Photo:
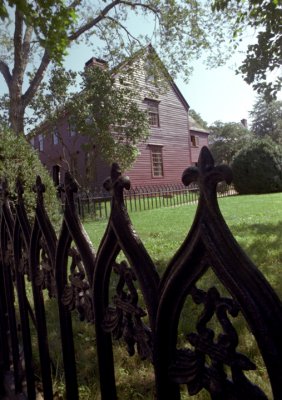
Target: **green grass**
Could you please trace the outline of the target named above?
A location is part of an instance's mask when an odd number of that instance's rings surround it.
[[[282,298],[282,283],[281,279],[282,257],[281,239],[282,235],[282,194],[253,196],[237,196],[219,199],[220,208],[232,232],[239,243],[274,287],[278,294]],[[184,240],[192,224],[196,209],[196,205],[187,205],[174,208],[157,209],[136,213],[131,213],[132,223],[156,265],[161,275],[169,261]],[[114,350],[117,382],[119,398],[124,400],[139,399],[153,399],[153,387],[154,377],[151,365],[147,362],[143,362],[136,356],[128,357],[121,341],[115,343]],[[95,345],[94,326],[80,322],[74,316],[75,345],[77,353],[78,370],[81,400],[99,399],[99,386],[97,376],[97,361]],[[264,365],[261,359],[255,342],[241,316],[233,321],[240,336],[240,350],[257,364],[258,370],[249,374],[252,381],[256,383],[271,397],[270,390]],[[179,328],[179,343],[183,345],[185,335],[188,331],[188,327],[195,325],[200,308],[187,300],[180,319]],[[56,348],[56,329],[51,326],[50,331],[52,343],[52,357],[57,369],[57,389],[63,390],[61,382],[61,355],[59,342]],[[84,224],[96,250],[106,228],[106,221],[95,221]],[[211,270],[201,278],[199,286],[205,288],[215,285],[222,291],[221,285]],[[202,392],[193,399],[202,400],[209,399],[207,393]],[[182,400],[188,400],[188,396],[184,390]],[[215,328],[216,324],[213,320],[211,327]],[[52,313],[52,306],[48,312]]]

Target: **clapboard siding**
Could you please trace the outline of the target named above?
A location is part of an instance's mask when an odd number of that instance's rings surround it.
[[[190,130],[190,137],[194,135],[194,136],[198,137],[199,142],[198,146],[193,146],[191,142],[191,160],[192,164],[193,164],[197,163],[201,148],[208,145],[208,142],[207,133],[195,130]]]
[[[181,181],[181,176],[184,169],[191,164],[190,138],[189,134],[188,113],[188,107],[187,103],[183,103],[174,89],[173,85],[166,83],[166,90],[156,96],[147,94],[155,90],[146,81],[142,65],[135,69],[139,71],[137,75],[139,84],[143,89],[142,98],[151,98],[159,101],[159,114],[160,128],[150,127],[151,134],[147,141],[139,146],[140,153],[131,169],[127,173],[130,177],[133,186],[163,184],[177,182]],[[163,166],[164,175],[157,178],[152,176],[151,154],[151,144],[162,146]]]

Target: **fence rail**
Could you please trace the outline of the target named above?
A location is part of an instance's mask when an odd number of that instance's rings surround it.
[[[167,184],[169,185],[146,186],[142,186],[131,188],[127,191],[124,192],[124,200],[126,207],[129,212],[135,212],[149,210],[166,207],[174,207],[186,204],[197,204],[199,197],[199,188],[197,184],[193,184],[188,187],[182,184]],[[78,193],[75,199],[79,216],[83,219],[87,217],[90,217],[98,219],[108,218],[111,210],[110,204],[111,198],[108,191],[98,188],[91,192],[81,191],[83,192]],[[233,186],[222,182],[217,186],[217,196],[220,197],[229,196],[237,194]]]
[[[202,148],[198,170],[188,168],[183,175],[183,183],[187,185],[194,181],[198,182],[199,198],[197,211],[191,230],[161,277],[150,256],[133,229],[124,201],[124,191],[130,188],[129,180],[121,175],[117,165],[113,166],[107,188],[112,193],[111,212],[106,231],[96,254],[82,227],[74,202],[77,186],[68,173],[65,178],[65,200],[63,221],[58,237],[44,207],[44,186],[38,176],[36,184],[37,203],[33,222],[28,219],[23,198],[23,189],[19,182],[17,204],[10,202],[6,184],[3,185],[3,198],[1,204],[0,239],[0,389],[2,398],[12,396],[7,391],[7,375],[13,378],[14,396],[36,400],[39,378],[45,400],[55,399],[53,389],[54,375],[51,361],[46,309],[49,297],[57,304],[59,316],[57,321],[64,367],[65,398],[69,400],[79,399],[76,358],[80,355],[75,351],[72,321],[74,312],[78,313],[81,320],[92,324],[97,350],[101,400],[114,400],[118,399],[113,352],[113,339],[125,341],[128,355],[136,353],[154,366],[155,398],[159,400],[180,400],[180,385],[186,385],[191,396],[205,390],[212,399],[232,400],[267,399],[266,395],[244,372],[255,368],[254,361],[239,352],[240,337],[235,328],[235,320],[240,310],[256,341],[265,364],[275,400],[282,399],[282,319],[281,302],[270,285],[237,244],[227,226],[217,204],[216,187],[219,181],[231,182],[231,173],[228,167],[215,167],[208,149]],[[178,342],[178,328],[182,310],[188,298],[189,333]],[[214,287],[200,288],[199,280],[212,270],[226,290]],[[35,341],[39,355],[38,368],[35,378],[33,347]],[[114,271],[117,277],[114,292],[110,277]],[[189,325],[197,309],[199,313],[195,326]],[[89,367],[95,369],[96,360]],[[36,341],[31,331],[36,332]]]

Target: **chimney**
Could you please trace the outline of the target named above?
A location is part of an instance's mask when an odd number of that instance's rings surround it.
[[[85,64],[85,68],[93,67],[97,67],[101,69],[106,69],[107,67],[107,62],[105,60],[93,57],[92,56]]]
[[[243,119],[242,118],[241,123],[246,129],[248,129],[248,126],[247,119]]]

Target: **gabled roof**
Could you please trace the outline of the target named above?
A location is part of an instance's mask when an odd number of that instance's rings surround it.
[[[209,131],[208,131],[199,124],[192,116],[188,115],[189,123],[189,129],[195,131],[204,133],[209,134]]]
[[[190,107],[188,103],[182,94],[180,90],[169,73],[167,69],[154,48],[151,44],[150,44],[145,47],[137,51],[130,57],[124,61],[122,62],[112,69],[113,73],[113,74],[118,73],[118,69],[119,70],[135,60],[142,56],[147,52],[150,52],[158,61],[158,63],[162,69],[162,71],[172,88],[175,93],[183,105],[187,112],[189,112],[188,111]]]

